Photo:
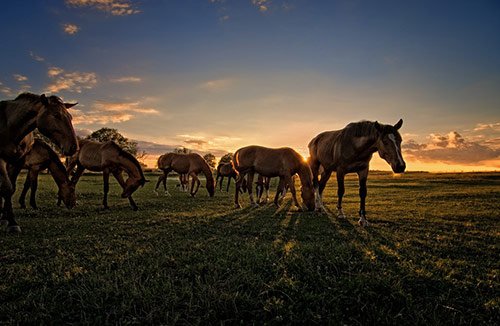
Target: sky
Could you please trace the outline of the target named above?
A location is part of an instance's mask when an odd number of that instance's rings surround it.
[[[25,91],[58,95],[68,102],[79,102],[71,111],[77,133],[84,135],[103,127],[115,128],[128,138],[138,141],[140,147],[148,153],[147,164],[153,166],[158,155],[182,146],[203,154],[209,152],[219,157],[247,145],[255,144],[272,147],[290,146],[307,158],[309,141],[322,131],[340,129],[352,121],[370,120],[393,125],[402,117],[403,153],[409,171],[500,171],[500,0],[454,1],[265,0],[25,0],[2,2],[0,14],[0,99],[10,99]],[[390,170],[390,166],[374,154],[371,169]]]

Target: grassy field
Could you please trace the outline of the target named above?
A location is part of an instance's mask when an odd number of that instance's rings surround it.
[[[137,213],[129,209],[128,201],[120,198],[116,182],[112,184],[109,203],[112,210],[101,210],[102,178],[95,175],[84,175],[77,189],[79,205],[71,211],[55,206],[55,185],[48,175],[43,175],[39,186],[38,211],[15,209],[23,233],[19,235],[0,234],[0,323],[73,324],[193,324],[304,323],[357,325],[362,324],[498,324],[500,320],[500,212],[500,174],[440,174],[412,173],[397,177],[384,173],[374,173],[368,180],[367,212],[371,227],[364,229],[357,226],[358,195],[356,178],[347,178],[344,209],[349,219],[341,221],[335,217],[336,188],[332,181],[326,190],[325,205],[332,210],[327,214],[296,212],[289,194],[279,210],[271,205],[248,209],[248,197],[243,195],[243,209],[233,210],[233,195],[218,192],[210,199],[202,187],[196,199],[176,190],[173,178],[169,182],[171,197],[153,195],[153,181],[134,195],[139,208]],[[157,181],[151,173],[147,178]]]

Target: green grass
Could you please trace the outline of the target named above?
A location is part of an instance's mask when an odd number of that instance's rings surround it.
[[[73,324],[144,324],[294,323],[369,324],[498,324],[500,319],[499,252],[500,225],[499,220],[500,174],[407,174],[397,178],[385,173],[374,173],[369,177],[367,207],[370,227],[363,229],[357,226],[358,195],[356,178],[347,178],[344,206],[348,219],[340,220],[335,217],[336,185],[330,181],[325,193],[325,205],[331,210],[329,214],[303,213],[295,211],[288,194],[280,210],[271,205],[250,209],[247,195],[242,196],[243,209],[233,210],[233,195],[218,192],[210,199],[202,187],[196,199],[175,190],[173,177],[168,183],[172,197],[156,197],[152,191],[157,177],[148,175],[152,181],[134,195],[140,211],[134,212],[128,207],[128,201],[120,198],[116,182],[112,184],[109,201],[111,210],[101,210],[102,180],[100,176],[85,175],[77,187],[79,205],[71,211],[55,206],[55,185],[47,174],[41,177],[38,196],[39,211],[15,209],[16,214],[23,231],[21,235],[0,234],[0,323]]]

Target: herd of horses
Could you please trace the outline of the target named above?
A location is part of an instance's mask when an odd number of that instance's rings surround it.
[[[295,175],[300,179],[303,208],[310,211],[323,211],[323,191],[332,173],[336,172],[338,187],[338,200],[337,205],[338,217],[346,217],[341,206],[344,193],[344,178],[347,173],[358,173],[360,195],[359,225],[368,226],[365,209],[366,187],[370,161],[375,151],[389,164],[395,173],[403,173],[406,167],[401,152],[401,136],[398,131],[404,122],[400,120],[394,125],[387,125],[369,121],[352,122],[340,130],[323,132],[312,139],[308,145],[310,157],[306,160],[296,151],[287,147],[274,149],[254,145],[241,148],[234,153],[232,161],[218,166],[215,180],[211,169],[203,157],[194,153],[187,154],[167,153],[158,158],[158,167],[163,173],[156,182],[155,193],[161,184],[168,195],[166,184],[169,172],[174,171],[179,174],[181,187],[189,190],[191,196],[195,196],[202,183],[197,176],[201,173],[205,176],[207,192],[213,197],[218,182],[222,191],[223,177],[228,177],[227,192],[232,178],[235,182],[234,208],[240,208],[239,196],[247,191],[252,207],[268,201],[270,180],[278,176],[279,180],[274,202],[278,206],[289,189],[295,206],[302,208],[296,196]],[[62,202],[68,209],[76,205],[75,186],[85,170],[102,172],[104,185],[103,207],[108,208],[109,177],[111,173],[122,188],[121,198],[128,198],[133,211],[138,209],[131,195],[147,182],[137,159],[112,141],[101,143],[89,140],[77,140],[68,110],[77,103],[64,103],[60,97],[22,93],[13,100],[0,101],[0,193],[1,223],[7,225],[7,232],[22,232],[13,215],[12,200],[18,175],[23,168],[29,170],[19,201],[21,207],[25,207],[26,192],[31,188],[30,205],[36,209],[37,177],[41,170],[48,169],[58,188],[58,205]],[[58,154],[46,143],[34,137],[33,133],[35,129],[52,141],[67,158],[66,167],[61,161]],[[252,190],[255,174],[258,174],[255,201]],[[261,201],[265,189],[266,197]]]

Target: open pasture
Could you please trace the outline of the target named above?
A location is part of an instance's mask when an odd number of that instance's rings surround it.
[[[56,207],[55,186],[49,175],[41,175],[38,194],[39,211],[14,209],[24,233],[17,235],[0,233],[0,323],[160,324],[276,323],[389,324],[498,324],[500,311],[499,261],[500,225],[500,173],[443,174],[409,173],[396,178],[389,173],[372,173],[368,181],[367,217],[371,225],[364,229],[357,226],[358,194],[356,176],[347,177],[344,210],[349,219],[341,220],[335,216],[336,189],[333,177],[325,190],[324,202],[331,214],[303,213],[292,207],[289,193],[278,211],[272,204],[250,209],[247,194],[242,195],[242,209],[233,209],[233,193],[217,192],[211,199],[201,187],[195,199],[176,189],[177,178],[170,177],[168,183],[171,198],[152,194],[157,174],[145,175],[152,181],[133,195],[140,210],[133,213],[126,199],[119,198],[120,187],[112,180],[109,201],[110,210],[102,210],[102,176],[84,175],[77,187],[78,206],[71,210]],[[18,190],[24,180],[24,173],[18,182]],[[16,208],[19,190],[14,197]]]

